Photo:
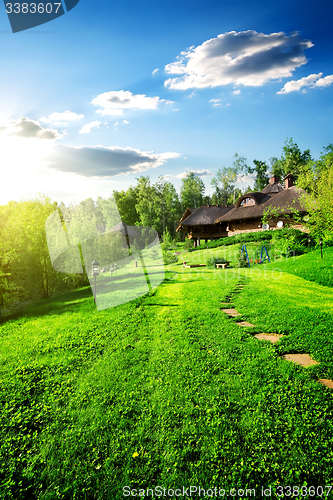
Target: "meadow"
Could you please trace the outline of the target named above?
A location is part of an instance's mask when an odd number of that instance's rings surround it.
[[[319,383],[318,378],[333,379],[333,292],[331,286],[333,251],[326,249],[323,261],[318,250],[302,256],[251,267],[213,270],[205,268],[184,268],[181,262],[203,263],[212,252],[227,254],[234,265],[239,245],[226,248],[206,249],[180,255],[178,263],[167,266],[166,279],[156,290],[125,304],[101,311],[96,310],[90,287],[32,304],[21,313],[0,323],[0,498],[6,500],[116,500],[124,497],[124,492],[137,492],[160,486],[173,489],[195,485],[207,488],[237,489],[237,498],[249,498],[246,489],[254,489],[259,499],[263,487],[271,489],[271,498],[285,498],[283,487],[294,487],[294,498],[333,498],[333,489],[324,488],[333,484],[333,392]],[[285,353],[309,353],[319,364],[305,368],[282,359]],[[258,340],[252,335],[263,332],[284,334],[277,344]],[[230,318],[220,310],[226,302],[242,314],[239,318]],[[241,328],[235,319],[248,321],[256,327]]]

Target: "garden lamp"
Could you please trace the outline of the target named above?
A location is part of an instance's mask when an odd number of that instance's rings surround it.
[[[96,277],[100,274],[99,271],[99,263],[95,258],[95,260],[92,264],[92,276],[94,276],[94,296],[96,302]]]
[[[323,254],[322,249],[323,241],[321,237],[319,240],[319,242],[321,249],[321,258],[323,258]]]
[[[112,279],[112,272],[114,271],[114,267],[112,264],[110,268],[111,277]]]

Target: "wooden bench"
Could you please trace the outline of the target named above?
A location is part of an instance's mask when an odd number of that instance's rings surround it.
[[[230,263],[231,262],[227,262],[225,263],[216,263],[216,268],[220,268],[222,267],[224,269],[228,267]]]

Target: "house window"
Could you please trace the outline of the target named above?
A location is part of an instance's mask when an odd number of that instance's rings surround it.
[[[251,198],[245,198],[245,200],[244,198],[240,204],[240,206],[244,206],[255,205],[255,203],[253,199]]]

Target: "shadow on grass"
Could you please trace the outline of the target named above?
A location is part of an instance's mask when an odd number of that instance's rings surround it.
[[[89,285],[85,287],[77,290],[70,291],[66,293],[43,299],[37,299],[29,304],[24,306],[16,311],[6,316],[0,317],[0,324],[3,324],[11,320],[15,320],[24,317],[29,318],[38,317],[53,314],[62,314],[65,309],[72,311],[81,307],[82,300],[90,297],[93,299],[92,291]]]
[[[81,308],[83,299],[92,298],[91,305],[93,311],[97,311],[94,303],[93,292],[89,284],[82,288],[66,292],[43,299],[37,299],[28,304],[24,304],[16,310],[5,316],[0,316],[0,325],[12,320],[23,318],[31,319],[35,317],[39,317],[49,315],[60,315],[66,312],[73,312],[77,311]],[[133,282],[136,275],[126,275],[126,283],[121,283],[125,278],[121,276],[105,276],[105,282],[102,286],[102,294],[110,292],[107,287],[113,283],[117,284],[119,289],[123,288],[131,289],[137,286],[134,282],[131,286],[129,282],[133,277]],[[172,282],[176,273],[172,271],[167,271],[165,279],[162,283],[174,284]],[[149,295],[151,298],[157,290],[155,289],[131,300],[134,301]],[[160,304],[160,306],[176,306],[174,305]],[[193,282],[196,280],[188,280]]]

